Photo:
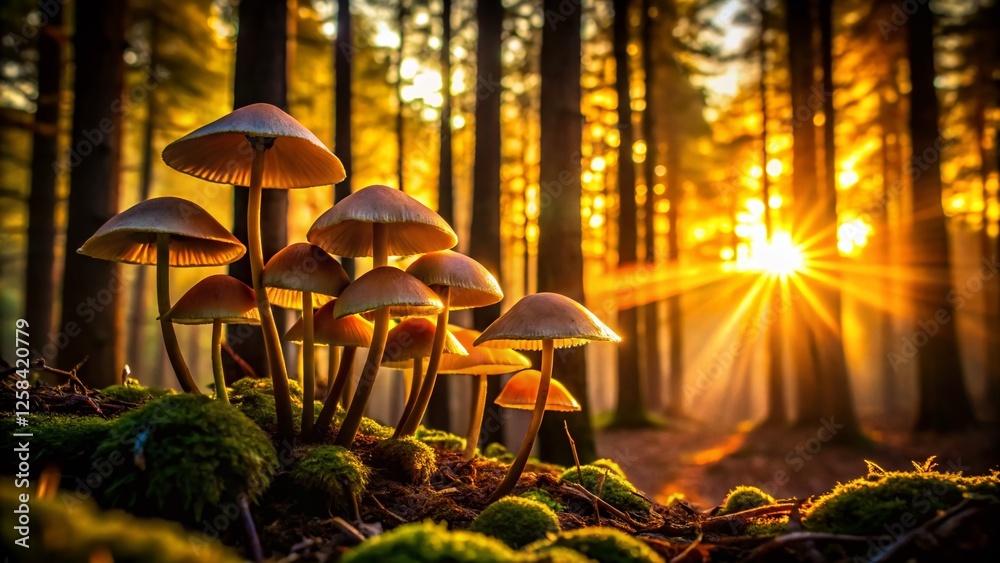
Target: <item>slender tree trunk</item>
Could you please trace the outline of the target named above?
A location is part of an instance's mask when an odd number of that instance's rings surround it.
[[[255,103],[269,103],[284,109],[287,102],[287,75],[286,70],[288,18],[286,3],[263,0],[241,0],[239,7],[239,28],[235,66],[234,89],[234,109]],[[264,189],[262,195],[261,214],[263,257],[265,262],[286,245],[288,199],[286,190]],[[268,377],[269,371],[261,328],[249,325],[228,325],[227,330],[227,342],[239,356],[248,363],[259,377]],[[234,187],[234,235],[246,245],[248,240],[247,217],[249,190],[244,187]],[[249,256],[245,257],[229,266],[229,274],[252,286]],[[285,333],[285,316],[279,307],[274,315],[279,335]],[[241,371],[226,356],[227,374],[237,374]]]
[[[404,169],[404,152],[405,148],[404,143],[405,130],[404,113],[404,102],[402,94],[403,83],[402,68],[404,58],[406,37],[405,30],[406,0],[399,0],[397,15],[397,23],[399,38],[399,46],[397,52],[397,80],[396,87],[397,109],[396,120],[397,154],[397,189],[405,191],[404,182],[405,178]]]
[[[345,180],[334,187],[334,202],[339,202],[352,193],[353,160],[352,155],[352,128],[351,124],[352,108],[352,76],[351,63],[354,56],[352,19],[350,11],[350,0],[338,0],[337,35],[334,47],[335,51],[335,130],[334,151],[343,164],[347,175]],[[350,277],[354,279],[354,259],[343,257],[341,263]]]
[[[72,139],[68,166],[72,167],[70,178],[69,216],[66,235],[64,272],[73,281],[62,285],[62,326],[70,337],[66,346],[59,354],[59,363],[67,369],[88,357],[79,374],[85,383],[99,388],[115,382],[123,364],[120,297],[126,287],[117,264],[80,255],[75,251],[118,211],[122,113],[114,110],[123,91],[124,75],[123,51],[125,46],[126,8],[124,0],[108,0],[96,6],[75,10],[75,91]]]
[[[889,149],[889,134],[898,136],[893,118],[896,113],[895,103],[889,103],[883,91],[879,93],[879,114],[881,134],[881,162],[883,182],[882,198],[883,202],[880,212],[874,217],[879,256],[882,268],[890,272],[895,271],[896,261],[893,251],[892,225],[889,220],[889,209],[894,199],[893,192],[902,180],[899,176],[899,163],[895,156],[895,149]],[[894,337],[893,316],[888,308],[882,306],[878,311],[878,325],[883,356],[878,375],[882,394],[884,415],[896,416],[900,413],[902,406],[899,396],[899,389],[896,383],[897,376],[886,356],[893,344]],[[896,289],[893,277],[885,276],[882,281],[882,292],[886,303],[895,303]],[[892,76],[893,72],[887,72],[887,76]],[[890,70],[894,66],[890,60]]]

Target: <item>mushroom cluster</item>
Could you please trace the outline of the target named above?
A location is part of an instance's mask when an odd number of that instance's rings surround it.
[[[196,203],[168,196],[145,201],[111,219],[78,251],[91,257],[128,263],[156,265],[159,318],[170,362],[184,392],[200,392],[180,352],[171,323],[213,324],[213,368],[217,399],[227,400],[220,354],[223,323],[245,323],[261,325],[274,397],[279,438],[295,439],[289,382],[272,306],[301,311],[301,319],[283,336],[286,341],[302,342],[303,432],[320,441],[328,437],[339,403],[348,409],[333,441],[340,447],[352,447],[381,366],[412,370],[412,385],[393,438],[413,436],[422,421],[439,374],[463,374],[476,377],[465,458],[474,457],[484,408],[486,376],[512,373],[530,367],[530,361],[513,349],[542,350],[541,371],[525,370],[512,377],[497,402],[506,407],[532,410],[531,425],[508,475],[490,498],[494,500],[510,493],[522,473],[545,410],[579,410],[579,404],[552,377],[554,348],[580,345],[590,341],[619,341],[618,337],[580,304],[562,295],[547,293],[525,296],[483,333],[448,325],[450,311],[492,305],[504,299],[497,278],[475,260],[450,250],[459,242],[456,233],[439,215],[402,191],[378,184],[360,189],[321,214],[308,231],[307,242],[292,243],[264,263],[260,218],[262,189],[293,189],[334,184],[345,179],[344,165],[314,135],[284,111],[264,103],[241,108],[169,144],[162,153],[167,166],[209,182],[246,186],[249,190],[247,248]],[[249,247],[250,285],[225,275],[208,276],[170,306],[168,266],[221,266],[241,258]],[[314,346],[330,346],[329,380],[319,417],[312,411],[317,392]],[[352,281],[335,257],[372,258],[372,268]],[[366,361],[351,397],[349,393],[356,349],[367,348]],[[404,257],[421,255],[405,270],[390,265],[389,256]]]

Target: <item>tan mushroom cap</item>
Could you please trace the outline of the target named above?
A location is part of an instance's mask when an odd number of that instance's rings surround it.
[[[507,408],[526,410],[530,410],[534,408],[541,376],[539,370],[524,370],[512,376],[495,400],[495,404]],[[554,379],[550,379],[550,386],[546,401],[545,410],[550,411],[573,412],[581,410],[581,406],[565,387],[562,383]]]
[[[405,256],[452,248],[457,244],[457,236],[451,227],[436,213],[402,191],[381,185],[372,185],[357,191],[335,205],[316,220],[307,234],[307,239],[335,255],[350,257],[362,257],[373,256],[372,231],[371,224],[376,223],[384,224],[388,232],[388,254],[394,256]]]
[[[555,348],[579,346],[591,341],[620,342],[620,337],[583,306],[570,298],[554,293],[539,293],[523,297],[502,316],[491,324],[476,341],[473,345],[495,348],[511,348],[525,350],[541,350],[544,340],[552,340]]]
[[[381,364],[385,367],[400,368],[412,368],[412,359],[427,358],[432,354],[433,344],[436,328],[436,324],[427,318],[414,317],[403,320],[388,332],[386,345]],[[470,354],[449,330],[445,334],[443,357],[449,357],[453,355],[465,356]]]
[[[314,315],[314,343],[319,345],[359,347],[369,347],[373,334],[373,327],[372,323],[357,315],[351,315],[338,319],[334,317],[335,299],[322,306]],[[285,338],[290,341],[299,342],[303,341],[303,332],[302,319],[300,318],[286,333]]]
[[[181,172],[212,182],[245,186],[249,186],[253,151],[247,137],[262,137],[275,139],[274,143],[265,153],[262,187],[282,189],[303,188],[337,183],[345,179],[346,173],[342,163],[317,137],[287,113],[270,104],[259,103],[243,107],[172,142],[163,150],[162,157],[167,165]]]
[[[445,355],[441,357],[438,373],[445,374],[490,375],[500,375],[531,367],[531,360],[514,350],[498,348],[474,347],[474,342],[481,333],[471,329],[449,326],[449,331],[469,352],[467,356],[455,355]]]
[[[244,283],[228,275],[216,274],[201,280],[185,293],[163,317],[177,324],[208,324],[217,319],[226,324],[260,324],[254,291]]]
[[[307,243],[294,243],[279,251],[268,261],[262,273],[262,283],[272,304],[289,309],[302,310],[302,291],[312,291],[312,304],[315,309],[329,302],[350,284],[350,278],[340,263],[318,246]]]
[[[348,315],[364,313],[388,307],[392,317],[424,316],[437,315],[443,308],[440,298],[427,286],[412,276],[403,271],[393,267],[383,266],[374,269],[364,274],[343,290],[337,300],[334,315],[338,318]]]
[[[203,208],[190,201],[175,197],[161,197],[143,201],[111,218],[77,251],[81,254],[100,259],[131,264],[152,265],[157,262],[157,235],[169,234],[170,267],[225,265],[242,258],[246,250],[243,244]]]
[[[494,304],[503,299],[503,293],[495,277],[483,266],[468,256],[449,250],[430,252],[418,258],[408,267],[406,271],[429,286],[437,285],[450,287],[449,308],[453,310],[482,307]]]

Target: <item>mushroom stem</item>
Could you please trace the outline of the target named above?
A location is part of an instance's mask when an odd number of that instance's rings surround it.
[[[543,343],[541,370],[537,393],[530,424],[517,455],[510,467],[503,481],[487,500],[487,505],[509,494],[517,484],[526,464],[541,424],[545,410],[552,374],[554,345],[552,339],[545,339]]]
[[[422,358],[414,358],[413,360],[411,388],[401,416],[394,433],[394,438],[400,437],[402,427],[413,411],[423,379],[423,369]]]
[[[349,408],[353,398],[352,391],[353,365],[356,349],[352,348],[350,357],[351,363],[348,367],[352,368],[347,370],[341,384],[340,397],[340,404],[345,410]],[[343,369],[343,363],[341,363],[341,369]],[[342,356],[341,362],[344,361]],[[344,355],[346,355],[346,347],[345,351]]]
[[[302,348],[303,364],[303,377],[302,386],[303,390],[302,431],[307,431],[312,428],[314,420],[315,378],[314,337],[314,321],[312,297],[312,291],[302,291],[302,308],[303,330],[304,335]]]
[[[356,347],[351,346],[349,347],[344,347],[338,370],[332,386],[325,400],[324,405],[315,423],[315,427],[318,432],[325,434],[328,430],[335,414],[337,405],[341,396],[342,391],[351,378],[351,374],[356,352]]]
[[[470,460],[474,457],[477,447],[484,413],[487,387],[487,376],[483,375],[476,375],[473,384],[470,416],[469,423],[466,435],[467,439],[467,445],[463,453],[463,459]]]
[[[328,378],[326,392],[326,398],[331,395],[337,371],[340,363],[341,353],[341,347],[331,345],[329,347],[328,364]]]
[[[229,403],[228,393],[225,382],[221,351],[223,328],[221,319],[213,319],[212,346],[212,354],[213,370],[216,398],[226,403]]]
[[[434,388],[447,333],[447,327],[449,318],[450,298],[450,286],[439,286],[437,292],[443,304],[443,309],[438,315],[431,355],[428,361],[427,371],[420,389],[416,404],[409,417],[403,425],[402,436],[409,436],[414,434],[426,411]]]
[[[371,345],[361,376],[358,381],[353,400],[338,433],[335,444],[339,446],[349,448],[353,443],[354,438],[360,426],[362,417],[373,388],[380,366],[381,359],[385,348],[388,330],[390,310],[387,306],[375,311],[373,335]]]
[[[172,322],[163,316],[170,309],[169,250],[169,234],[159,233],[156,240],[157,248],[156,277],[158,310],[161,330],[167,356],[183,391],[193,393],[200,393],[199,389],[190,372],[179,346]]]
[[[373,233],[373,268],[375,268],[388,265],[388,229],[384,224],[378,223],[372,223]]]
[[[250,138],[254,149],[249,190],[248,217],[248,241],[252,283],[258,308],[265,347],[274,394],[278,433],[281,438],[289,440],[294,439],[294,427],[289,388],[284,360],[277,329],[265,288],[263,287],[261,275],[264,267],[261,235],[260,214],[266,138]]]

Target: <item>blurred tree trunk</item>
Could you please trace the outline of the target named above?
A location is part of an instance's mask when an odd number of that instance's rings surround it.
[[[438,213],[448,224],[453,224],[453,186],[451,120],[451,70],[450,55],[451,33],[451,0],[442,0],[442,17],[443,35],[440,58],[441,66],[443,100],[440,124],[439,175],[438,198]],[[430,427],[446,430],[451,429],[450,402],[450,385],[452,377],[439,377],[436,381],[425,420]]]
[[[471,232],[476,234],[470,237],[469,256],[483,265],[500,280],[502,280],[500,226],[501,92],[498,86],[502,72],[501,51],[504,11],[502,4],[493,0],[478,0],[476,17],[478,30],[477,55],[477,75],[480,79],[476,85],[475,136]],[[479,443],[486,444],[502,440],[502,432],[500,411],[493,401],[499,392],[501,377],[489,377],[488,381],[487,400]],[[474,329],[483,331],[500,316],[501,307],[500,303],[473,310]]]
[[[350,0],[338,0],[337,35],[334,46],[335,52],[335,130],[334,151],[343,164],[347,174],[346,179],[334,187],[334,201],[339,202],[352,193],[353,162],[352,157],[352,128],[351,124],[352,108],[352,70],[351,63],[354,56],[352,20],[350,10]],[[351,278],[354,279],[354,260],[350,258],[341,258],[341,263]]]
[[[123,91],[126,8],[125,0],[107,0],[98,4],[75,10],[75,55],[73,127],[68,165],[72,167],[70,178],[69,212],[66,236],[64,273],[73,283],[64,283],[62,291],[62,325],[70,338],[59,354],[60,366],[67,369],[88,357],[79,374],[82,380],[90,386],[101,387],[114,383],[123,365],[121,299],[125,286],[117,264],[80,255],[75,251],[118,211],[122,124],[122,115],[117,103]]]
[[[964,430],[975,424],[975,418],[967,391],[957,338],[955,307],[947,298],[952,286],[950,275],[950,252],[946,218],[943,211],[940,166],[940,151],[943,142],[939,135],[938,102],[935,89],[933,14],[928,5],[922,4],[910,17],[907,23],[911,88],[910,99],[910,129],[912,138],[913,188],[914,214],[920,218],[920,224],[911,232],[916,280],[914,284],[915,310],[917,322],[911,339],[917,348],[919,401],[916,429],[947,432]],[[933,154],[933,158],[925,158],[924,153]],[[926,338],[917,338],[922,333]]]
[[[39,32],[37,42],[38,93],[32,140],[31,181],[28,209],[27,256],[25,293],[25,317],[29,324],[29,331],[37,347],[35,355],[44,357],[42,352],[51,339],[55,285],[53,272],[55,256],[55,209],[57,197],[60,100],[64,67],[62,17],[61,10],[56,10]],[[46,357],[45,361],[54,362],[55,357]]]
[[[233,107],[238,108],[255,103],[268,103],[286,110],[287,94],[287,3],[264,0],[242,0],[239,5],[239,30],[235,66]],[[266,189],[263,193],[261,206],[262,242],[265,262],[286,245],[288,197],[286,190]],[[230,325],[227,329],[227,342],[239,356],[251,366],[258,377],[268,377],[269,373],[261,329],[248,325]],[[247,245],[247,215],[249,191],[243,187],[234,187],[234,235]],[[245,256],[229,266],[229,274],[252,286],[249,257]],[[229,356],[225,354],[226,372],[238,379],[242,373]],[[274,318],[280,335],[285,333],[285,316],[279,308]]]
[[[881,210],[874,219],[878,246],[879,258],[883,268],[890,272],[896,271],[897,265],[893,247],[893,239],[892,226],[889,220],[889,209],[895,198],[893,192],[902,180],[899,173],[901,168],[897,153],[899,142],[898,128],[894,118],[898,112],[898,92],[895,92],[894,72],[887,72],[887,83],[881,88],[879,96],[879,115],[881,134],[881,162],[883,181],[882,199],[883,203]],[[894,339],[893,316],[888,306],[896,300],[894,278],[886,275],[882,282],[882,292],[885,303],[878,311],[880,338],[884,358],[879,369],[880,384],[884,414],[894,416],[900,413],[902,405],[899,399],[900,390],[896,384],[897,374],[886,356],[891,349]],[[893,91],[892,97],[894,101],[890,102],[886,90]],[[890,143],[890,134],[896,138]],[[890,69],[895,66],[890,60]]]
[[[404,113],[404,102],[402,94],[403,81],[402,74],[402,68],[405,50],[406,34],[405,35],[406,0],[398,0],[397,23],[399,38],[399,46],[397,52],[397,75],[396,90],[397,112],[396,117],[397,157],[397,189],[405,191],[404,182],[405,178],[404,169],[404,136],[405,132]]]
[[[581,92],[581,10],[579,5],[568,4],[562,0],[543,0],[543,10],[550,20],[543,28],[540,67],[541,83],[540,104],[541,128],[539,184],[541,189],[538,252],[538,292],[558,292],[584,304],[581,208],[581,147],[582,143]],[[573,459],[562,422],[567,420],[581,460],[585,462],[594,459],[596,451],[591,423],[587,384],[586,358],[582,347],[558,350],[554,359],[554,374],[580,402],[583,412],[557,416],[549,412],[542,424],[539,443],[541,455],[555,463],[570,465]]]

